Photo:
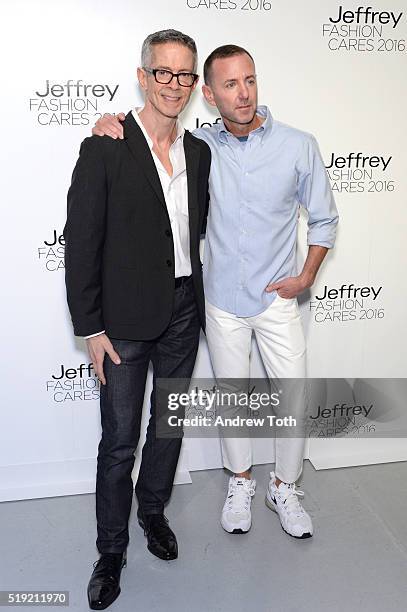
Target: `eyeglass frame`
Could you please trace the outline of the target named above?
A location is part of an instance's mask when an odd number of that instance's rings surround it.
[[[199,75],[194,73],[186,72],[173,73],[173,72],[167,69],[163,68],[157,68],[153,69],[145,67],[142,67],[144,71],[154,76],[156,82],[160,84],[167,84],[167,85],[171,83],[174,77],[176,77],[178,84],[182,87],[192,87],[195,83],[199,77]],[[164,71],[172,75],[170,80],[166,83],[158,82],[156,73],[160,71]],[[180,83],[179,76],[181,75],[190,75],[194,77],[193,82],[189,85],[184,85]]]

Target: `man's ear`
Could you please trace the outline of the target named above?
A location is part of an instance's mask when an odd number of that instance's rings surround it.
[[[211,105],[216,107],[216,104],[214,99],[212,90],[211,89],[208,85],[204,84],[203,86],[202,84],[202,92],[207,102]]]
[[[145,72],[142,68],[138,67],[137,70],[137,74],[138,80],[142,89],[145,90],[146,90],[147,86],[146,85],[146,80],[147,76]]]
[[[191,91],[194,91],[196,88],[198,84],[199,80],[199,75],[198,77],[194,82],[191,88]]]

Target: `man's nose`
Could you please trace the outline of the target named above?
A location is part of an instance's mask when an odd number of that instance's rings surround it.
[[[173,75],[173,77],[169,84],[170,88],[176,90],[174,89],[179,89],[180,85],[179,86],[178,80],[176,75]]]
[[[249,92],[248,88],[246,84],[240,84],[239,89],[239,97],[243,99],[247,99],[249,96]]]

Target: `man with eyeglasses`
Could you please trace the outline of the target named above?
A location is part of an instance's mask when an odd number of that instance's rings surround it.
[[[255,336],[268,377],[275,380],[288,379],[292,381],[292,402],[284,408],[299,421],[303,420],[306,406],[302,381],[306,375],[306,344],[296,297],[312,285],[328,250],[334,246],[338,215],[323,160],[314,136],[274,120],[267,106],[258,106],[257,83],[254,60],[248,50],[236,45],[224,45],[214,50],[205,61],[203,93],[207,102],[218,109],[222,121],[213,127],[196,129],[194,134],[209,144],[212,154],[210,181],[210,203],[206,232],[204,259],[204,283],[206,302],[206,335],[215,376],[219,380],[249,380],[250,374],[251,338]],[[303,493],[295,488],[302,470],[304,451],[304,437],[294,433],[275,440],[275,471],[271,472],[266,494],[266,505],[276,512],[284,531],[292,537],[303,539],[313,536],[312,520],[298,499]],[[221,515],[221,526],[229,533],[246,533],[251,527],[251,501],[255,493],[256,481],[251,477],[252,447],[250,437],[222,437],[223,465],[231,472],[226,499]],[[308,253],[301,272],[297,272],[296,260],[298,215],[300,204],[308,214]],[[122,138],[120,115],[100,118],[92,132]]]
[[[98,450],[96,487],[97,545],[100,555],[88,586],[88,600],[91,609],[106,609],[120,594],[120,573],[126,562],[126,549],[129,541],[128,524],[133,492],[132,473],[139,436],[146,379],[149,363],[153,364],[153,386],[150,417],[135,491],[139,504],[137,516],[147,538],[149,552],[164,560],[176,559],[178,553],[177,540],[164,515],[164,507],[170,497],[183,435],[169,438],[156,438],[156,378],[191,378],[198,347],[200,329],[205,323],[201,264],[199,256],[199,241],[207,210],[208,179],[211,156],[208,145],[185,130],[178,119],[197,84],[197,55],[195,43],[190,37],[175,30],[166,30],[149,35],[143,43],[138,79],[145,96],[145,107],[128,112],[123,124],[124,140],[94,137],[83,140],[68,195],[68,215],[64,231],[67,298],[76,335],[85,337],[94,368],[101,382],[100,400],[102,435]]]

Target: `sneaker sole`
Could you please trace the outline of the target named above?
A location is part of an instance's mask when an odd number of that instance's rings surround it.
[[[305,533],[300,536],[296,536],[290,533],[285,529],[280,520],[280,524],[284,532],[291,537],[295,538],[296,539],[307,539],[314,535],[308,532]],[[265,498],[265,503],[267,507],[278,515],[277,509],[276,508],[274,504],[268,499],[267,494]]]
[[[241,528],[235,528],[232,530],[227,529],[223,524],[221,521],[221,525],[222,527],[227,533],[232,534],[236,534],[240,535],[248,533],[251,527],[251,525],[245,530]]]

